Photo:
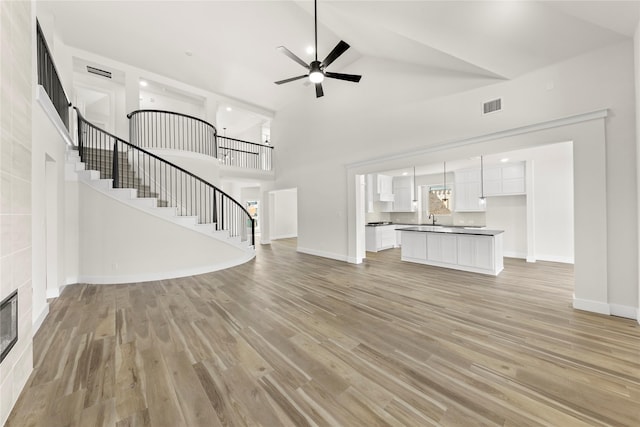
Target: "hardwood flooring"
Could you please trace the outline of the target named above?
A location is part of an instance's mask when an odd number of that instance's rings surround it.
[[[6,425],[10,427],[43,426],[190,426],[458,426],[491,425],[514,426],[640,425],[640,327],[633,321],[572,310],[572,266],[541,262],[532,264],[506,258],[505,269],[498,278],[401,262],[398,249],[370,255],[366,264],[353,265],[296,253],[294,239],[259,248],[256,260],[234,269],[181,279],[126,285],[70,285],[51,305],[51,312],[34,340],[34,370]]]

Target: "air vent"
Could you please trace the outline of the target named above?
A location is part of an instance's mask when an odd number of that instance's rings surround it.
[[[90,66],[87,65],[86,68],[87,68],[87,72],[94,74],[111,79],[112,77],[112,73],[108,71],[97,68]]]
[[[494,100],[488,101],[483,103],[483,113],[484,115],[502,110],[502,100],[503,99],[499,98]]]

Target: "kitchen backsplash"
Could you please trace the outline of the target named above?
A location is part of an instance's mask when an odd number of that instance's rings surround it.
[[[455,212],[451,215],[444,215],[440,216],[436,215],[436,224],[447,225],[486,226],[486,216],[484,212],[463,212],[457,213]],[[375,219],[369,220],[370,215],[372,217],[376,215],[385,215],[385,213],[367,213],[367,222],[380,221],[390,221],[395,223],[420,224],[418,212],[410,213],[386,213],[390,216],[383,219]],[[427,219],[427,215],[423,215],[421,223],[431,223],[431,219]]]
[[[392,214],[388,212],[369,212],[371,213],[366,213],[366,221],[367,223],[372,222],[391,221],[391,216]]]

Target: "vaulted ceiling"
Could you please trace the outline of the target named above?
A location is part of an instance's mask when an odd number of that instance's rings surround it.
[[[353,47],[331,66],[331,70],[357,73],[364,76],[360,85],[338,81],[325,82],[325,93],[329,96],[334,85],[354,85],[354,94],[377,94],[382,101],[407,101],[431,98],[516,77],[530,71],[633,36],[639,18],[640,2],[590,1],[585,2],[473,1],[338,1],[320,0],[318,6],[319,34],[319,57],[323,58],[341,38]],[[50,1],[38,1],[37,11],[53,20],[56,31],[66,44],[145,69],[199,87],[275,111],[303,96],[314,97],[313,89],[301,81],[276,87],[274,81],[304,73],[304,69],[277,51],[276,46],[284,45],[307,61],[312,57],[304,51],[313,44],[313,1]]]

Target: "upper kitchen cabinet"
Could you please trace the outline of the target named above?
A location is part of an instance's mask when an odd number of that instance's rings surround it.
[[[374,201],[387,202],[394,202],[393,183],[393,177],[381,174],[373,174],[373,181],[375,189],[373,197]]]
[[[366,177],[366,200],[367,212],[373,212],[377,211],[388,212],[392,210],[392,203],[394,199],[393,190],[393,178],[390,176],[379,174],[368,174]]]
[[[400,176],[396,177],[393,177],[393,193],[394,199],[393,208],[393,212],[415,212],[416,208],[413,202],[415,192],[413,178],[409,176]]]
[[[480,206],[481,186],[480,168],[475,168],[473,169],[460,170],[455,172],[455,189],[454,193],[455,201],[454,207],[456,212],[480,212],[485,211],[485,206]]]
[[[521,195],[526,193],[525,178],[525,162],[518,162],[485,168],[484,181],[484,190],[485,196]]]

